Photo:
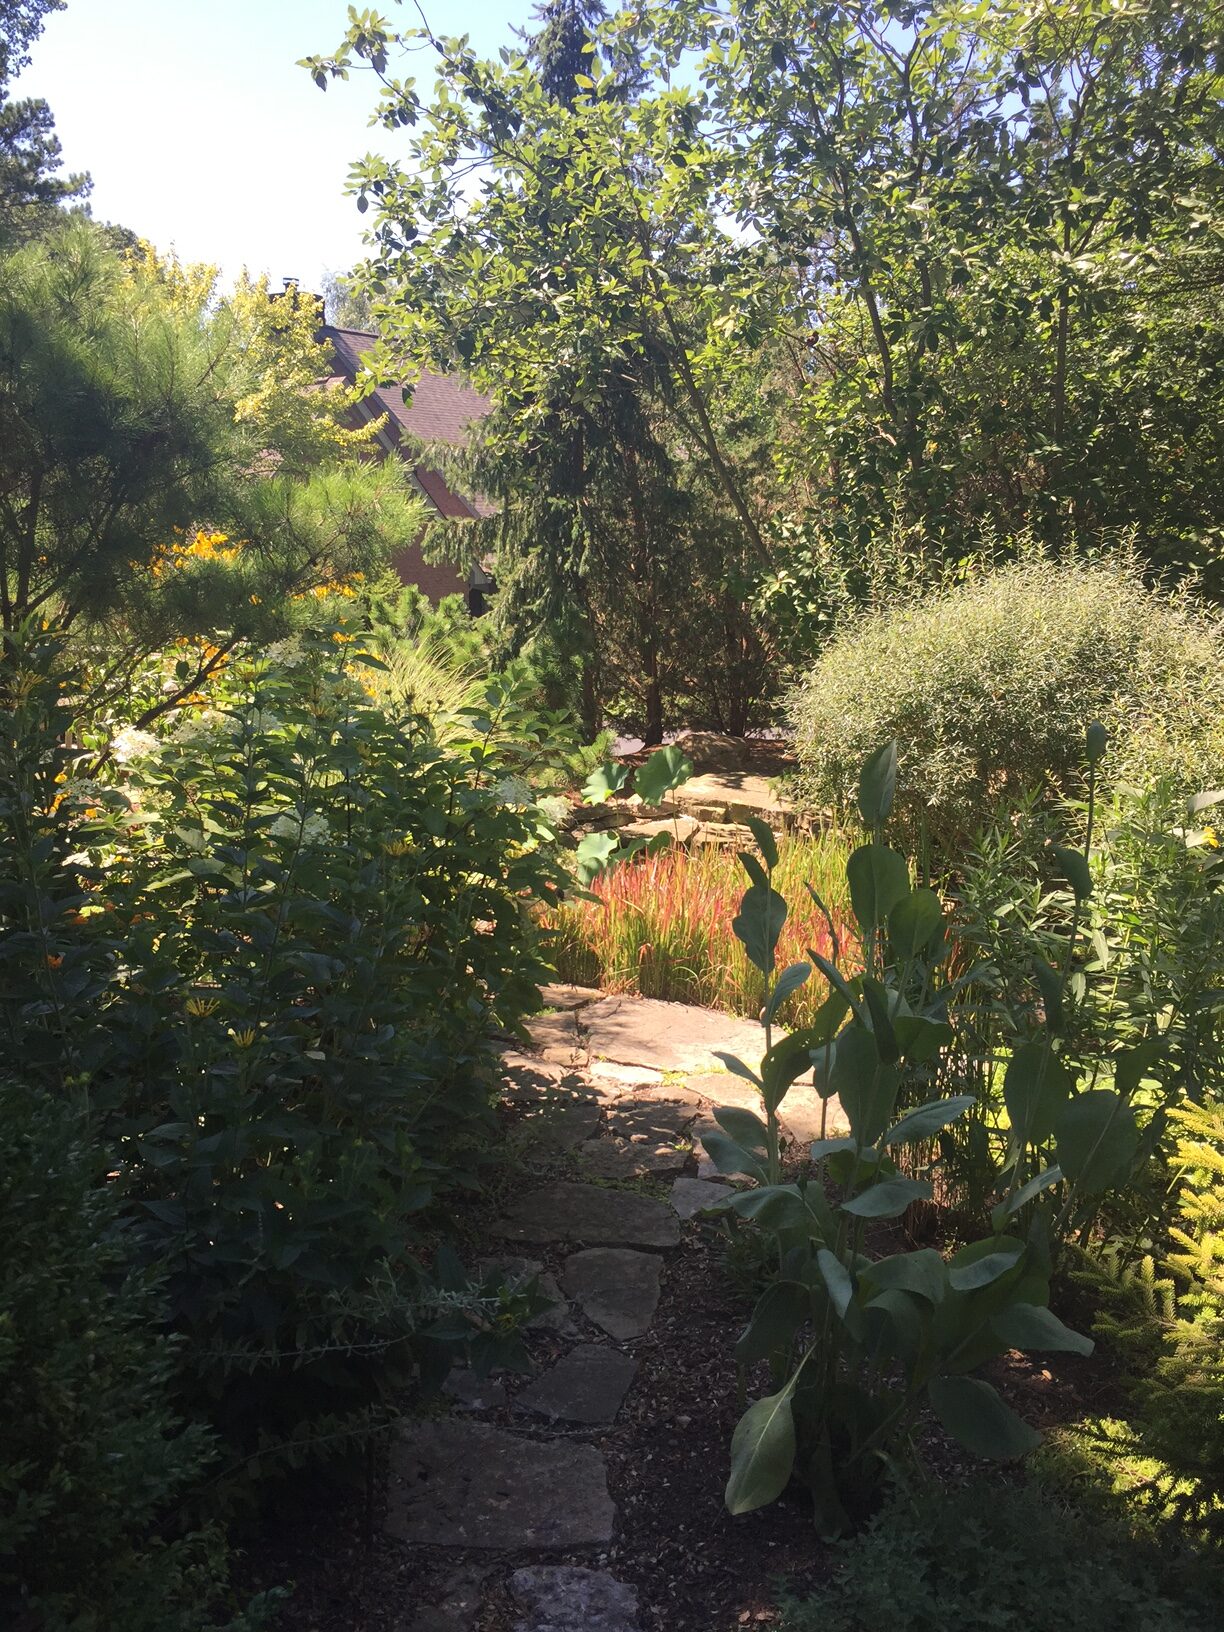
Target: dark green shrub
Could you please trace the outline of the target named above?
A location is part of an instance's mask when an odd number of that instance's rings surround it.
[[[783,1598],[783,1632],[988,1632],[1032,1632],[1055,1625],[1063,1632],[1205,1632],[1217,1622],[1205,1587],[1199,1588],[1187,1558],[1163,1558],[1152,1540],[1097,1512],[1080,1513],[1039,1486],[1011,1487],[976,1483],[950,1493],[931,1487],[891,1499],[865,1531],[841,1548],[832,1581],[812,1596]]]
[[[164,1267],[170,1326],[190,1339],[180,1350],[183,1387],[250,1469],[267,1469],[377,1426],[424,1368],[436,1372],[438,1303],[453,1311],[422,1266],[426,1208],[476,1183],[494,1129],[487,1034],[533,1010],[545,972],[530,922],[530,904],[551,879],[548,824],[528,793],[506,785],[498,735],[531,737],[533,721],[516,692],[491,686],[459,735],[444,748],[421,717],[370,702],[349,631],[339,627],[283,644],[276,661],[239,659],[216,686],[212,708],[190,710],[161,737],[128,731],[115,737],[120,764],[105,785],[78,774],[58,702],[74,684],[42,647],[14,654],[15,681],[0,743],[0,817],[7,843],[0,878],[0,1021],[10,1046],[49,1089],[72,1084],[93,1109],[109,1161],[122,1175],[145,1258]],[[467,1329],[480,1336],[479,1297]],[[453,1319],[440,1341],[456,1343]]]
[[[154,1285],[131,1269],[131,1233],[120,1228],[118,1199],[102,1180],[100,1153],[82,1141],[83,1121],[27,1087],[0,1080],[0,1512],[0,1621],[6,1628],[80,1632],[202,1632],[225,1578],[225,1552],[216,1531],[177,1535],[176,1508],[200,1481],[216,1451],[203,1428],[185,1425],[171,1404],[174,1357],[168,1341],[156,1333],[162,1313]]]
[[[1079,790],[1085,725],[1098,718],[1117,745],[1112,768],[1151,764],[1167,751],[1195,792],[1203,784],[1205,744],[1218,732],[1218,700],[1210,693],[1223,656],[1219,631],[1205,617],[1148,591],[1126,565],[1042,562],[1011,565],[924,600],[868,616],[829,644],[792,702],[801,767],[796,787],[809,804],[848,806],[862,761],[881,742],[895,737],[901,745],[897,812],[915,837],[924,830],[949,857],[987,823],[991,813],[1039,788],[1054,793]]]

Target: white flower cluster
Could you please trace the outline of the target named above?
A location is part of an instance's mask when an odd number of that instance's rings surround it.
[[[524,807],[533,803],[533,796],[530,787],[518,777],[506,777],[497,783],[495,790],[497,796],[504,804],[520,807]]]
[[[301,641],[297,636],[290,636],[269,644],[265,653],[266,660],[271,664],[287,668],[294,668],[303,661],[305,654]]]
[[[191,746],[203,744],[224,732],[228,724],[225,716],[212,709],[205,709],[199,712],[186,714],[180,721],[172,734],[172,740],[183,746]]]
[[[276,817],[269,830],[272,836],[297,842],[304,848],[315,847],[325,842],[330,836],[330,828],[325,818],[317,813],[311,812],[302,816],[286,813]]]
[[[546,795],[539,798],[536,802],[537,809],[545,820],[550,824],[555,826],[563,821],[568,815],[570,811],[569,802],[563,797],[552,795]]]
[[[111,743],[111,750],[118,764],[125,765],[133,760],[147,755],[155,751],[158,745],[158,740],[152,733],[131,727],[127,727],[120,731]]]

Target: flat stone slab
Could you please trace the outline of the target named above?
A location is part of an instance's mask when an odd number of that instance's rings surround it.
[[[392,1448],[389,1504],[385,1527],[390,1535],[412,1544],[481,1550],[561,1549],[608,1544],[612,1537],[616,1509],[608,1493],[605,1464],[596,1448],[570,1440],[534,1441],[482,1423],[446,1420],[408,1425]]]
[[[469,1369],[463,1368],[451,1371],[443,1385],[444,1391],[459,1410],[478,1411],[498,1409],[507,1403],[507,1396],[504,1384],[500,1379],[492,1377],[478,1378],[475,1372]]]
[[[529,1192],[517,1200],[493,1229],[504,1238],[536,1243],[568,1241],[595,1246],[622,1246],[664,1249],[679,1244],[679,1228],[673,1212],[665,1203],[640,1194],[569,1181],[558,1181]]]
[[[514,1632],[639,1632],[636,1590],[604,1572],[572,1566],[533,1566],[515,1571],[508,1582],[511,1600],[525,1615],[515,1623]]]
[[[617,1136],[660,1143],[680,1141],[701,1111],[700,1103],[687,1100],[657,1097],[653,1094],[635,1095],[632,1099],[619,1101],[609,1111],[608,1126],[611,1133]]]
[[[582,1023],[587,1034],[584,1040],[591,1056],[618,1063],[649,1066],[657,1070],[694,1074],[713,1071],[720,1065],[713,1051],[721,1050],[737,1054],[751,1062],[763,1052],[763,1028],[757,1024],[699,1007],[627,995],[606,997],[582,1010]]]
[[[601,1000],[605,994],[600,989],[560,983],[552,983],[542,987],[541,994],[546,1008],[557,1010],[575,1011],[590,1003]]]
[[[580,1344],[520,1392],[514,1402],[514,1410],[544,1417],[550,1420],[594,1425],[610,1423],[616,1416],[637,1370],[637,1362],[616,1350],[599,1344]]]
[[[601,1109],[597,1102],[572,1101],[561,1098],[545,1098],[523,1118],[515,1130],[516,1137],[526,1146],[528,1154],[544,1158],[573,1150],[594,1136],[600,1125]]]
[[[577,1153],[584,1176],[613,1180],[627,1180],[651,1175],[664,1177],[681,1172],[688,1159],[688,1151],[669,1144],[640,1139],[632,1140],[601,1138],[582,1144]]]
[[[643,1066],[624,1065],[606,1061],[593,1061],[586,1069],[586,1075],[599,1087],[631,1093],[639,1089],[659,1087],[665,1080],[663,1072]]]
[[[727,1185],[709,1182],[701,1178],[679,1177],[673,1184],[669,1199],[679,1218],[687,1220],[693,1217],[706,1207],[721,1201],[734,1192]]]
[[[691,778],[672,793],[672,799],[682,811],[696,808],[717,810],[732,821],[743,821],[747,816],[760,817],[781,828],[790,808],[774,791],[767,777],[743,771],[723,770],[708,772]]]
[[[468,1565],[454,1572],[432,1592],[425,1595],[435,1600],[419,1608],[403,1632],[471,1632],[481,1605],[483,1585],[492,1573],[492,1566]]]
[[[576,1301],[588,1319],[620,1342],[643,1335],[648,1329],[659,1300],[661,1265],[656,1255],[621,1248],[594,1248],[571,1255],[566,1261],[560,1274],[566,1293]]]
[[[629,839],[640,838],[649,842],[663,835],[682,848],[690,842],[700,826],[699,820],[692,815],[679,814],[671,819],[635,820],[623,825],[619,830],[622,837]]]
[[[577,1330],[571,1317],[568,1304],[555,1277],[544,1272],[541,1262],[520,1257],[496,1257],[479,1260],[482,1271],[492,1268],[497,1269],[511,1286],[536,1278],[540,1292],[552,1301],[552,1306],[527,1321],[527,1331],[551,1331],[567,1336],[577,1336]]]

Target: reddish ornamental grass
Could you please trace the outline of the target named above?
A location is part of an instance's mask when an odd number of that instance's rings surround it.
[[[678,848],[614,867],[592,885],[593,901],[571,901],[544,921],[553,934],[551,953],[561,979],[664,999],[694,1003],[749,1017],[760,1011],[762,983],[730,927],[748,880],[735,853],[707,846],[690,852]],[[832,915],[843,964],[856,967],[858,945],[850,922],[844,870],[848,847],[836,836],[781,840],[774,882],[790,909],[778,946],[778,967],[807,959],[810,949],[830,959],[835,952],[828,922],[804,886],[810,881]],[[817,974],[778,1012],[781,1023],[792,1027],[805,1022],[827,994],[826,982]]]

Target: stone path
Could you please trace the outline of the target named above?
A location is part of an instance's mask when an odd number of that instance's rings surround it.
[[[386,1531],[437,1558],[427,1602],[414,1607],[401,1632],[473,1632],[490,1603],[513,1632],[644,1632],[637,1594],[603,1567],[618,1522],[599,1440],[618,1418],[639,1369],[634,1347],[650,1341],[650,1327],[666,1291],[666,1255],[731,1186],[715,1176],[700,1143],[720,1103],[760,1108],[752,1087],[720,1068],[718,1050],[755,1064],[763,1046],[760,1026],[687,1006],[559,986],[546,991],[547,1010],[530,1024],[532,1050],[507,1049],[503,1055],[504,1095],[526,1183],[492,1226],[506,1252],[485,1259],[512,1277],[534,1276],[555,1305],[531,1323],[538,1366],[531,1376],[453,1374],[447,1385],[451,1414],[435,1422],[409,1422],[393,1451]],[[835,1100],[825,1107],[811,1088],[795,1087],[783,1105],[784,1132],[799,1142],[845,1129]],[[520,1247],[537,1249],[541,1258],[514,1257]]]

